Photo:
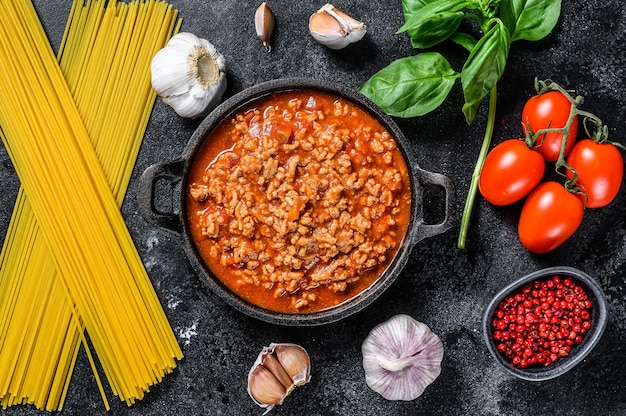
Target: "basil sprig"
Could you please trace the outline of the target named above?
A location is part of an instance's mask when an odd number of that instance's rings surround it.
[[[402,0],[405,22],[396,33],[407,33],[414,49],[430,49],[445,41],[454,42],[466,49],[469,53],[461,70],[457,72],[440,52],[432,50],[396,60],[375,74],[358,89],[390,115],[407,118],[424,115],[440,106],[460,78],[465,101],[462,111],[468,124],[473,122],[479,105],[487,95],[493,95],[490,101],[488,123],[464,210],[458,244],[459,248],[464,248],[469,219],[477,188],[478,178],[490,144],[494,121],[496,86],[505,69],[511,43],[518,40],[536,41],[545,37],[553,30],[560,16],[561,0]],[[463,19],[472,19],[478,28],[477,33],[469,33],[458,30]]]
[[[397,33],[408,32],[413,47],[423,49],[430,48],[450,38],[469,50],[469,55],[460,73],[454,72],[445,57],[438,52],[427,52],[428,57],[415,56],[410,58],[400,58],[373,76],[358,89],[391,115],[403,117],[413,117],[425,114],[435,109],[442,103],[441,94],[431,94],[435,91],[450,93],[450,79],[461,78],[465,101],[463,112],[469,124],[473,121],[478,105],[497,83],[504,71],[511,43],[517,40],[540,40],[549,34],[557,23],[560,14],[561,0],[402,0],[405,23]],[[478,38],[472,34],[458,31],[462,19],[474,19],[478,24],[482,33]],[[408,91],[417,87],[419,91]],[[404,75],[405,70],[412,74]],[[399,100],[402,105],[393,101]],[[385,88],[379,89],[382,84]]]

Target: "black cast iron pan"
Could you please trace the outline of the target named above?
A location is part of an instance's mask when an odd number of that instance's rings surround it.
[[[182,235],[184,250],[195,271],[214,293],[232,307],[252,317],[271,323],[294,326],[309,326],[325,324],[339,320],[358,312],[376,300],[399,276],[414,246],[421,240],[443,233],[453,226],[456,203],[456,195],[453,183],[447,176],[421,169],[414,160],[405,137],[394,121],[366,97],[349,88],[320,80],[295,78],[268,81],[247,89],[225,101],[204,119],[192,136],[181,156],[173,161],[151,165],[146,169],[140,179],[138,196],[139,212],[149,223],[165,228]],[[208,135],[225,117],[229,117],[253,101],[270,94],[290,90],[316,90],[333,94],[347,99],[359,105],[377,119],[394,137],[406,161],[411,182],[412,203],[409,227],[397,254],[384,273],[371,287],[345,303],[323,311],[306,314],[286,314],[265,310],[240,298],[221,283],[203,261],[195,246],[185,217],[186,201],[184,190],[188,187],[187,178],[195,155]],[[424,223],[423,189],[428,186],[442,187],[445,194],[443,221],[437,224]],[[174,186],[172,212],[163,212],[156,207],[157,183],[160,179],[170,181]]]

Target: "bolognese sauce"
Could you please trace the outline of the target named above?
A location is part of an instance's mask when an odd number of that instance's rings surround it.
[[[215,276],[240,297],[265,309],[287,313],[310,313],[339,305],[366,289],[381,276],[397,252],[406,233],[410,216],[411,192],[405,159],[392,136],[374,117],[357,105],[341,97],[317,91],[288,91],[263,97],[221,122],[208,136],[192,162],[186,205],[191,234],[198,251]]]

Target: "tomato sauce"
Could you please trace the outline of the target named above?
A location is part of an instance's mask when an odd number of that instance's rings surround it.
[[[374,117],[357,105],[343,98],[326,93],[305,90],[276,93],[257,100],[223,121],[209,134],[192,161],[186,198],[186,214],[193,240],[201,256],[216,277],[241,298],[265,309],[287,313],[310,313],[340,305],[370,287],[384,272],[396,254],[406,233],[410,217],[411,197],[407,166],[394,138]]]

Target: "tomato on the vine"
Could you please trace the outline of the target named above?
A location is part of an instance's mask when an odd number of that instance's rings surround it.
[[[550,128],[564,128],[570,116],[572,103],[569,98],[559,91],[550,91],[532,97],[527,101],[522,111],[522,122],[525,129],[529,128],[534,134],[540,130]],[[539,136],[535,145],[546,161],[556,161],[559,156],[563,138],[563,133],[557,132],[549,132]],[[565,157],[568,155],[574,145],[578,129],[578,117],[575,116],[570,126],[565,149]]]
[[[566,162],[578,173],[578,183],[585,194],[586,208],[597,208],[606,206],[616,197],[621,185],[624,173],[624,162],[620,150],[612,143],[599,143],[591,139],[584,139],[575,144]],[[573,178],[573,173],[568,170],[568,176]]]
[[[499,206],[508,205],[520,200],[534,189],[542,179],[545,169],[545,162],[540,153],[529,148],[523,140],[515,139],[508,139],[497,145],[487,156],[483,165],[479,182],[479,189],[484,198],[492,204]]]
[[[570,192],[557,182],[549,181],[541,184],[529,195],[524,204],[521,213],[518,228],[519,239],[523,246],[530,251],[539,254],[546,253],[558,247],[571,237],[581,224],[584,212],[583,202],[576,194]]]

